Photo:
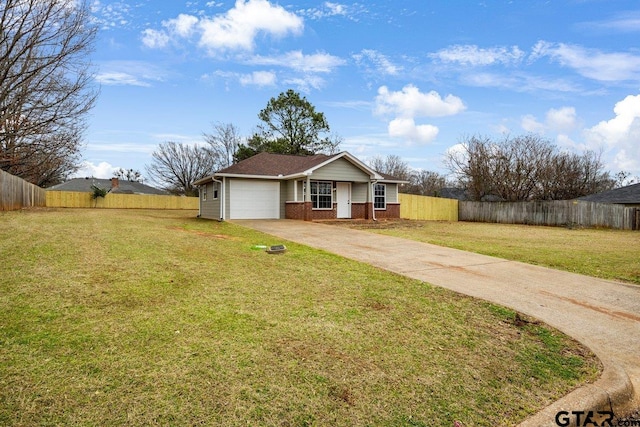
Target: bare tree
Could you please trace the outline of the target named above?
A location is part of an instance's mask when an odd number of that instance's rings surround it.
[[[324,153],[328,155],[333,155],[339,153],[340,147],[344,140],[343,137],[336,133],[330,133],[326,140],[326,144],[323,150]]]
[[[412,170],[409,164],[396,155],[389,155],[385,157],[375,156],[368,163],[374,170],[408,182],[407,184],[400,184],[399,189],[403,193],[431,196],[439,196],[441,190],[449,184],[445,176],[434,172],[423,170]]]
[[[492,160],[496,149],[495,145],[488,137],[474,137],[464,139],[459,145],[462,149],[455,151],[449,151],[445,156],[445,164],[449,169],[457,178],[459,187],[466,188],[473,200],[481,200],[485,197],[492,194],[493,190],[492,185],[492,178],[497,172],[495,164]]]
[[[85,117],[94,104],[97,94],[92,88],[92,68],[88,59],[94,44],[96,28],[91,22],[89,6],[85,0],[3,0],[0,4],[0,168],[36,184],[44,186],[56,183],[78,167],[81,135],[85,128]]]
[[[208,149],[198,146],[194,146],[173,142],[167,142],[159,145],[158,149],[152,153],[152,164],[145,167],[150,179],[157,181],[165,189],[173,194],[191,196],[198,196],[198,190],[194,187],[193,182],[201,178],[214,173],[217,165],[215,158]]]
[[[409,181],[411,176],[411,171],[408,163],[402,160],[402,158],[396,155],[387,155],[386,157],[376,156],[370,159],[369,164],[375,171],[403,180]],[[403,192],[407,191],[408,184],[399,184],[399,190]]]
[[[557,200],[566,200],[597,193],[611,189],[615,187],[615,179],[611,178],[608,172],[604,171],[604,166],[601,160],[601,154],[589,150],[581,154],[561,152],[555,155],[551,160],[543,175],[536,199]]]
[[[402,158],[396,155],[387,155],[386,157],[376,156],[370,159],[369,164],[374,170],[403,180],[409,180],[411,172],[408,163],[402,160]]]
[[[459,184],[468,191],[473,200],[484,200],[491,197],[507,201],[546,200],[572,199],[607,189],[612,187],[614,182],[610,177],[598,155],[590,151],[580,154],[560,152],[551,142],[534,134],[506,138],[500,141],[494,141],[486,137],[468,137],[460,144],[461,150],[451,151],[445,156],[445,164],[458,178]]]
[[[213,123],[213,133],[203,133],[205,141],[209,144],[211,153],[215,158],[220,168],[230,167],[233,163],[234,158],[242,141],[238,128],[234,125],[230,123],[218,123]]]
[[[634,184],[640,182],[640,176],[634,176],[632,177],[630,172],[626,171],[620,171],[614,175],[615,187],[616,188],[622,187]]]
[[[113,176],[122,180],[142,183],[144,180],[140,171],[132,169],[126,169],[120,168],[113,172]]]
[[[410,194],[415,194],[436,197],[440,196],[442,189],[449,185],[446,176],[439,174],[440,173],[424,170],[416,170],[411,173],[410,184],[406,192]]]

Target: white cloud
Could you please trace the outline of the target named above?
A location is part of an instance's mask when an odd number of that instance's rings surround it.
[[[407,85],[400,91],[395,92],[391,91],[385,86],[379,87],[374,110],[376,114],[395,116],[388,124],[388,132],[391,137],[398,137],[423,144],[432,142],[438,135],[440,129],[430,124],[423,124],[419,125],[415,123],[415,117],[437,117],[453,115],[464,111],[465,107],[461,99],[452,95],[447,95],[444,99],[436,92],[421,93],[419,89],[412,85]]]
[[[311,91],[312,89],[319,90],[323,87],[325,83],[324,79],[316,75],[311,74],[309,75],[304,75],[300,77],[291,78],[284,80],[284,83],[295,87],[301,91],[307,93]]]
[[[437,127],[429,124],[423,125],[416,125],[414,119],[410,118],[396,118],[389,122],[388,129],[389,136],[402,138],[414,142],[425,144],[432,142],[437,137],[439,130]]]
[[[80,169],[71,177],[91,177],[100,178],[104,179],[112,177],[114,172],[119,168],[106,162],[101,162],[97,165],[88,161],[82,163]]]
[[[640,56],[622,52],[612,53],[605,53],[595,49],[589,49],[579,46],[561,43],[552,43],[540,40],[534,47],[530,56],[530,62],[543,57],[548,57],[564,66],[571,68],[583,76],[597,81],[620,81],[640,79]]]
[[[101,84],[114,86],[118,85],[140,86],[147,87],[151,85],[147,82],[143,81],[136,77],[130,74],[122,72],[101,72],[96,75],[96,81]]]
[[[575,129],[577,122],[576,112],[574,107],[563,107],[559,109],[550,109],[546,114],[546,123],[549,128],[560,133],[567,133]]]
[[[181,37],[187,38],[191,36],[195,29],[196,25],[198,22],[198,18],[194,16],[185,14],[179,14],[177,18],[171,19],[163,22],[163,26],[167,28],[173,33]]]
[[[640,11],[627,11],[610,19],[604,20],[602,21],[588,22],[577,24],[577,27],[586,29],[589,31],[595,30],[625,32],[640,32]]]
[[[346,13],[346,6],[341,4],[329,2],[325,2],[324,4],[327,9],[329,10],[331,15],[345,15]]]
[[[630,130],[633,128],[634,124],[640,117],[640,95],[629,95],[615,105],[614,109],[615,117],[607,121],[602,121],[597,125],[591,128],[591,132],[599,135],[603,137],[609,142],[615,144],[623,141],[628,138]]]
[[[426,93],[421,93],[419,89],[412,85],[407,85],[400,91],[395,92],[391,91],[385,86],[380,87],[376,99],[376,112],[379,114],[393,114],[404,117],[438,117],[458,114],[466,109],[464,104],[461,99],[450,94],[443,99],[437,92],[433,91]]]
[[[290,34],[296,35],[301,33],[304,27],[304,23],[302,18],[278,5],[273,5],[267,0],[237,0],[233,8],[224,13],[211,17],[198,17],[182,13],[178,17],[161,22],[165,30],[145,29],[142,33],[142,40],[145,46],[152,48],[163,48],[172,42],[176,43],[180,40],[198,34],[198,44],[212,55],[222,51],[252,51],[255,46],[255,38],[262,33],[278,37],[283,37]]]
[[[103,5],[100,1],[96,0],[91,3],[90,8],[92,14],[91,19],[95,23],[103,30],[115,29],[129,26],[132,23],[131,12],[132,7],[125,2],[119,1]]]
[[[146,47],[154,49],[157,48],[162,48],[167,46],[170,40],[169,36],[165,32],[152,29],[145,29],[142,33],[142,42]]]
[[[267,0],[237,0],[234,7],[225,14],[210,18],[203,18],[200,22],[200,28],[202,32],[199,44],[211,51],[226,50],[244,50],[251,51],[254,47],[254,40],[259,33],[266,33],[274,36],[281,37],[291,34],[300,34],[304,26],[303,19],[294,14],[287,11],[279,5],[274,6]]]
[[[256,71],[249,74],[241,75],[239,79],[240,83],[244,86],[253,85],[261,87],[268,86],[274,86],[277,80],[275,73],[270,71]]]
[[[567,135],[565,134],[559,134],[556,138],[556,142],[559,147],[562,148],[566,149],[570,151],[580,150],[584,149],[581,147],[573,140]]]
[[[578,123],[576,112],[574,107],[562,107],[558,109],[551,108],[547,111],[544,122],[538,121],[536,117],[530,114],[522,116],[521,121],[521,127],[528,132],[539,133],[544,133],[549,130],[560,134],[567,134],[576,128]]]
[[[104,85],[123,85],[147,87],[151,86],[153,82],[163,81],[168,74],[165,70],[147,62],[141,61],[109,61],[104,63],[100,64],[100,69],[96,76],[96,81]]]
[[[505,65],[518,63],[523,59],[526,54],[516,46],[508,47],[481,48],[475,45],[455,45],[429,55],[431,58],[439,60],[444,63],[455,63],[467,66],[486,66],[499,63]]]
[[[529,114],[521,117],[521,126],[525,131],[535,133],[543,133],[545,129],[545,125],[537,121],[536,117]]]
[[[607,121],[602,121],[591,128],[585,131],[587,142],[591,147],[597,148],[603,144],[610,150],[615,151],[615,156],[613,160],[614,166],[621,170],[631,171],[634,174],[640,173],[640,94],[638,95],[630,95],[615,104],[614,111],[615,117]]]
[[[347,5],[339,3],[326,1],[320,6],[306,9],[299,11],[300,14],[314,20],[329,18],[337,16],[346,18],[347,19],[355,21],[359,15],[367,13],[366,7],[362,4],[354,3]]]
[[[292,51],[283,55],[270,57],[260,56],[255,56],[249,59],[247,63],[255,65],[268,65],[286,67],[299,71],[310,73],[327,73],[331,72],[337,67],[345,64],[344,60],[338,57],[324,53],[318,53],[310,55],[305,55],[300,51]]]
[[[403,68],[394,64],[384,55],[374,50],[368,49],[364,49],[358,54],[354,54],[353,57],[357,64],[366,68],[370,72],[382,75],[397,75]],[[373,65],[369,67],[369,63]]]
[[[521,92],[532,92],[536,93],[542,90],[552,92],[583,92],[578,86],[562,78],[543,78],[522,73],[517,73],[509,75],[481,72],[483,73],[474,72],[466,74],[461,78],[462,82],[470,86],[483,87],[492,87]]]

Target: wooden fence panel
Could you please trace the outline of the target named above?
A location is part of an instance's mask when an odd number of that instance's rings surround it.
[[[44,207],[46,204],[46,191],[43,189],[9,173],[0,170],[0,210],[16,210],[28,207]]]
[[[569,226],[576,225],[588,227],[602,227],[631,230],[635,229],[635,209],[621,205],[571,200],[567,201],[543,201],[521,202],[479,202],[461,201],[459,205],[459,221],[489,222],[513,224],[524,224],[554,226]]]
[[[399,193],[400,211],[400,215],[402,219],[423,220],[446,221],[458,221],[458,200]]]
[[[95,208],[118,209],[163,209],[186,210],[197,210],[199,206],[199,197],[194,197],[169,196],[161,195],[142,195],[109,193],[103,198],[99,198],[95,200],[91,198],[91,193],[81,192],[57,191],[46,191],[46,206],[60,208]]]

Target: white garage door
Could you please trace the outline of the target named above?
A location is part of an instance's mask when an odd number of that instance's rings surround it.
[[[278,219],[280,216],[280,186],[279,182],[241,179],[234,179],[230,181],[230,219]]]

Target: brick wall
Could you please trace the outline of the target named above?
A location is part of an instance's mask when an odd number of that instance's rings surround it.
[[[311,213],[311,219],[314,220],[323,220],[336,219],[337,217],[336,206],[338,205],[334,204],[333,209],[329,210],[312,210]]]
[[[386,210],[376,210],[375,215],[377,219],[396,219],[400,218],[400,203],[393,204],[395,203],[386,203]]]
[[[351,215],[353,219],[367,219],[367,204],[365,203],[352,203],[351,208]]]
[[[311,209],[311,203],[306,201],[309,205],[305,213],[305,202],[291,202],[287,202],[285,206],[285,219],[308,220],[328,220],[337,218],[337,204],[330,210],[315,210]],[[371,219],[371,203],[353,203],[351,206],[351,215],[352,219]],[[387,203],[387,210],[375,210],[376,218],[383,219],[395,219],[400,218],[400,204]],[[304,216],[306,212],[307,217]]]
[[[304,220],[304,202],[286,202],[285,207],[285,218],[289,219]]]

